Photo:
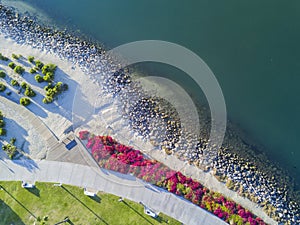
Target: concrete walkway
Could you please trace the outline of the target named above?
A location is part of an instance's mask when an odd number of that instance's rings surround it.
[[[67,162],[49,161],[44,160],[38,161],[34,161],[26,160],[20,161],[0,160],[0,180],[5,181],[20,181],[24,180],[33,182],[37,181],[44,182],[52,182],[72,185],[82,187],[90,188],[95,190],[102,191],[132,200],[136,202],[141,202],[143,203],[157,212],[161,212],[170,216],[180,221],[185,224],[194,225],[198,224],[213,225],[221,225],[228,224],[204,210],[177,196],[156,187],[143,182],[131,176],[110,172],[96,168],[79,164],[75,164]]]
[[[50,145],[51,146],[55,145],[58,141],[57,137],[51,131],[41,119],[25,107],[15,103],[8,99],[4,97],[0,96],[0,101],[6,105],[13,109],[25,120],[30,121],[36,130],[46,142],[48,149]]]
[[[219,225],[228,224],[215,216],[180,197],[141,181],[132,176],[117,173],[99,168],[88,153],[84,150],[79,140],[77,138],[78,147],[67,152],[64,143],[60,142],[47,126],[35,115],[26,108],[0,96],[0,101],[19,112],[24,119],[32,122],[32,124],[42,136],[46,142],[49,153],[46,160],[37,161],[29,160],[14,160],[0,159],[0,181],[14,181],[47,182],[53,182],[88,188],[109,193],[132,200],[136,202],[141,202],[157,212],[161,212],[174,218],[185,224],[194,225],[198,224],[213,225]],[[56,161],[50,161],[51,156]]]

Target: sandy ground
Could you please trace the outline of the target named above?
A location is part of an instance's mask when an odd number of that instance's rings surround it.
[[[109,95],[105,95],[99,86],[82,73],[80,69],[68,62],[61,60],[57,57],[24,45],[20,46],[12,41],[0,36],[0,50],[2,54],[10,58],[12,53],[20,54],[27,58],[30,55],[43,62],[48,63],[53,63],[59,66],[55,76],[55,80],[67,83],[69,87],[68,91],[59,96],[58,100],[51,104],[47,105],[42,103],[44,92],[42,85],[35,82],[33,74],[25,73],[23,77],[17,75],[9,68],[5,64],[0,64],[0,69],[5,70],[9,76],[20,81],[26,80],[31,84],[32,88],[39,93],[36,97],[32,98],[33,102],[28,108],[38,116],[54,133],[61,140],[73,123],[77,133],[81,129],[87,129],[96,134],[105,135],[111,135],[116,139],[124,144],[130,145],[145,152],[149,156],[158,160],[175,170],[179,170],[186,174],[198,180],[210,189],[217,191],[231,198],[263,219],[270,224],[278,224],[272,220],[254,203],[239,196],[234,192],[227,189],[225,185],[216,180],[211,173],[206,173],[172,156],[167,156],[148,142],[130,130],[126,121],[121,118],[119,110],[120,109],[118,100]],[[25,143],[29,143],[28,148],[31,153],[33,158],[38,158],[43,145],[37,135],[35,135],[34,130],[27,121],[22,121],[19,117],[18,112],[13,112],[5,109],[11,120],[15,120],[16,126],[23,127],[18,131],[11,129],[9,123],[6,128],[20,141],[23,139]],[[21,60],[14,60],[15,63],[24,66],[27,72],[32,67],[25,58]],[[12,86],[8,88],[15,92],[8,98],[16,102],[19,97]],[[27,135],[22,134],[22,129],[27,130]],[[1,78],[1,82],[4,82]],[[78,84],[81,84],[79,88]]]

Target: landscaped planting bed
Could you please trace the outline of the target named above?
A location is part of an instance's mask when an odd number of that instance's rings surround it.
[[[86,142],[86,146],[90,151],[92,155],[101,167],[111,170],[126,174],[131,174],[147,182],[154,184],[188,200],[202,208],[212,213],[230,224],[241,225],[239,224],[261,225],[265,224],[262,220],[254,215],[249,211],[245,209],[231,200],[226,198],[220,194],[209,190],[197,181],[183,175],[181,172],[172,170],[163,164],[155,160],[149,159],[138,150],[136,150],[131,147],[120,144],[110,136],[97,136],[93,135],[87,131],[81,131],[79,134],[80,139]]]

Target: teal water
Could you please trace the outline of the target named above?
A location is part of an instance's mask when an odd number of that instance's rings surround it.
[[[265,146],[267,154],[287,169],[300,183],[300,149],[298,145],[300,121],[300,44],[300,2],[296,0],[285,1],[281,0],[223,1],[196,0],[183,2],[178,0],[169,1],[155,0],[150,1],[98,0],[73,1],[69,0],[33,1],[26,0],[42,12],[47,14],[60,24],[73,26],[103,43],[108,49],[132,41],[152,39],[169,41],[185,46],[199,55],[209,66],[216,76],[224,93],[229,117],[258,142]],[[193,85],[190,90],[195,96],[200,91]]]

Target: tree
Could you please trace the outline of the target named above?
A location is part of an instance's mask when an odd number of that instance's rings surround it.
[[[50,82],[51,80],[51,79],[48,75],[44,75],[46,76],[43,76],[43,80],[47,82]]]
[[[21,85],[22,88],[24,89],[28,88],[26,87],[29,86],[26,82],[22,82]]]
[[[29,98],[24,97],[20,99],[20,104],[24,106],[26,106],[30,104],[31,102]]]
[[[12,69],[14,69],[16,66],[17,65],[13,62],[11,62],[7,65]]]
[[[0,128],[0,136],[2,136],[6,135],[6,129],[2,128]]]
[[[37,60],[35,63],[36,67],[40,69],[42,69],[42,68],[44,65],[41,61]]]
[[[12,58],[18,60],[19,58],[19,56],[15,54],[12,54]]]
[[[0,92],[2,92],[6,90],[6,86],[2,83],[0,83]]]
[[[8,61],[8,58],[2,55],[2,53],[0,53],[0,60],[7,61]]]
[[[53,76],[55,72],[57,68],[58,67],[54,64],[47,64],[43,66],[42,69],[42,73],[45,75],[49,72],[53,73]]]
[[[0,126],[1,128],[5,126],[5,123],[1,118],[0,122]]]
[[[36,72],[37,71],[33,68],[32,68],[28,71],[32,74],[35,74]]]
[[[53,102],[53,98],[51,96],[47,96],[43,99],[43,103],[48,104],[48,103],[52,103]]]
[[[35,62],[34,61],[34,57],[32,56],[28,56],[28,61],[31,63]]]
[[[16,66],[14,69],[15,72],[21,75],[22,74],[24,73],[25,69],[24,68],[20,66]]]
[[[19,86],[19,84],[17,80],[11,80],[11,85],[14,86]]]
[[[0,73],[0,78],[4,78],[6,75],[6,73],[5,72],[1,70]]]
[[[27,87],[24,94],[29,97],[33,97],[36,96],[36,93],[32,90],[30,86],[27,86]]]
[[[42,76],[40,75],[36,75],[35,78],[35,80],[39,83],[43,82],[44,80]]]

